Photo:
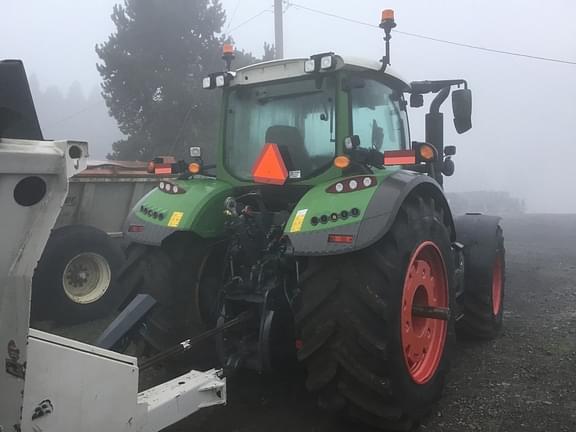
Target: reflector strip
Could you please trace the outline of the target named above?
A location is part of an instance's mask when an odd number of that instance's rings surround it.
[[[128,232],[135,233],[143,232],[144,230],[144,226],[140,225],[129,225]]]
[[[411,165],[416,164],[416,155],[415,151],[411,150],[400,150],[398,151],[388,151],[384,152],[384,165]]]
[[[288,177],[288,171],[277,145],[273,143],[267,143],[264,147],[258,159],[253,167],[252,174],[254,181],[260,183],[279,185],[283,185]]]
[[[328,238],[328,242],[330,243],[351,244],[353,243],[353,236],[351,235],[330,234],[329,234]]]
[[[158,175],[159,174],[172,174],[172,168],[171,164],[161,164],[163,165],[156,164],[154,173]]]

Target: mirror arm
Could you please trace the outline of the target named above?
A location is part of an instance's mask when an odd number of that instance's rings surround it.
[[[430,113],[436,113],[436,114],[440,112],[440,108],[441,106],[448,97],[450,93],[450,86],[447,86],[442,89],[435,97],[432,102],[430,106]]]

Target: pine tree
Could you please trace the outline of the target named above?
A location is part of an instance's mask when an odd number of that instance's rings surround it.
[[[125,0],[124,5],[115,5],[112,16],[116,30],[105,43],[96,46],[96,51],[102,62],[97,67],[103,79],[103,95],[111,114],[117,121],[121,130],[128,138],[114,143],[111,158],[147,160],[155,156],[163,155],[186,156],[189,146],[202,146],[209,159],[213,153],[218,129],[218,98],[216,92],[203,90],[201,85],[203,77],[212,72],[222,70],[221,47],[224,40],[220,35],[225,19],[225,14],[219,0]],[[250,54],[240,51],[235,66],[256,60]]]

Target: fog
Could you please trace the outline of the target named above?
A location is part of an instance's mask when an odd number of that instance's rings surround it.
[[[392,68],[409,81],[419,79],[466,78],[474,93],[473,130],[459,137],[450,125],[451,113],[446,111],[446,144],[457,145],[456,174],[445,182],[448,191],[504,190],[525,201],[529,212],[576,212],[576,201],[573,190],[573,167],[576,156],[576,135],[571,128],[576,121],[576,65],[545,61],[488,52],[426,40],[396,33],[392,40]],[[52,138],[92,139],[94,157],[102,158],[107,154],[113,141],[121,137],[112,120],[105,118],[106,107],[93,90],[101,82],[95,66],[98,59],[94,51],[95,44],[103,42],[114,29],[110,16],[115,0],[0,0],[2,23],[0,30],[0,58],[22,58],[29,74],[35,76],[37,83],[36,93],[59,90],[65,96],[79,85],[87,100],[92,100],[80,114],[78,108],[65,103],[37,108],[46,135]],[[376,25],[384,8],[394,8],[399,30],[468,44],[576,62],[576,3],[572,0],[489,1],[483,0],[431,0],[343,1],[298,0],[294,3]],[[384,47],[381,30],[306,11],[293,4],[285,12],[285,57],[308,56],[317,52],[333,51],[339,54],[377,59],[382,57]],[[239,48],[261,55],[263,42],[274,42],[272,0],[221,0],[229,18],[224,30],[230,32]],[[424,108],[411,112],[412,139],[423,139]],[[100,119],[96,132],[90,119]],[[245,21],[267,9],[271,10],[250,21]]]

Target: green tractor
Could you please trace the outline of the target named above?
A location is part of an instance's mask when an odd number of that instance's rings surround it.
[[[120,280],[157,301],[138,328],[138,339],[149,353],[163,352],[184,339],[210,332],[215,336],[214,354],[226,371],[247,367],[261,372],[282,368],[296,358],[307,370],[306,388],[318,394],[321,405],[380,427],[408,428],[428,413],[442,393],[455,333],[484,339],[495,337],[502,325],[505,259],[502,231],[497,217],[470,214],[454,218],[442,189],[443,177],[453,175],[455,147],[444,145],[442,104],[451,93],[456,131],[463,133],[471,128],[471,93],[465,80],[405,82],[388,68],[390,32],[395,25],[392,11],[384,12],[381,27],[385,30],[386,54],[381,61],[358,61],[327,52],[304,59],[270,61],[231,71],[234,50],[225,46],[226,69],[203,80],[204,89],[223,89],[222,114],[216,167],[203,164],[200,148],[192,148],[189,161],[154,160],[148,168],[166,178],[137,204],[127,220],[126,235],[131,242],[128,261]],[[411,142],[406,108],[422,106],[427,93],[435,94],[426,118],[426,142]]]

